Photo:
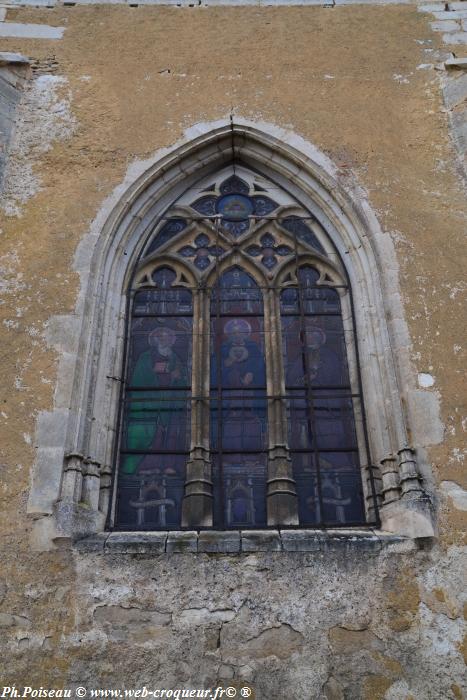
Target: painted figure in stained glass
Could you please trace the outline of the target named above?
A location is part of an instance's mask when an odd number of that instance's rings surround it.
[[[245,318],[231,318],[224,325],[224,341],[221,348],[221,381],[224,388],[265,386],[265,367],[263,354],[258,345],[251,337],[252,331],[251,325]],[[216,366],[214,362],[214,371],[216,371]]]
[[[130,403],[127,432],[127,447],[131,450],[147,450],[156,451],[177,450],[184,443],[186,430],[185,405],[183,393],[174,389],[187,387],[188,378],[187,367],[174,348],[177,338],[176,329],[167,324],[159,325],[147,335],[149,348],[138,357],[132,373],[130,382],[132,387],[144,387],[147,391],[129,391]],[[123,474],[133,474],[143,465],[146,457],[138,455],[126,455],[123,465]],[[162,460],[161,469],[167,473],[174,472],[168,460]],[[173,321],[172,325],[178,324]]]

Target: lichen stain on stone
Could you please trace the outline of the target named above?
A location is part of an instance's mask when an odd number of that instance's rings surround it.
[[[258,660],[272,656],[283,660],[288,658],[296,652],[300,651],[303,647],[304,642],[302,634],[293,629],[290,625],[282,624],[282,625],[265,629],[261,631],[255,636],[247,639],[237,646],[236,642],[229,639],[228,632],[223,631],[221,639],[221,649],[222,657],[231,661],[235,659],[237,664],[242,659],[246,661],[249,659]]]
[[[385,676],[381,675],[371,675],[364,680],[363,689],[363,694],[362,696],[363,700],[384,700],[385,694],[388,689],[392,684],[391,680]]]
[[[386,592],[387,612],[387,618],[389,627],[396,632],[402,632],[409,629],[414,622],[417,616],[420,599],[419,585],[416,581],[415,571],[411,574],[407,571],[397,577],[390,577],[385,581],[384,588]]]
[[[389,657],[377,651],[372,651],[371,654],[377,663],[381,665],[382,669],[383,670],[390,674],[393,679],[399,678],[403,674],[403,670],[400,662],[395,659]]]
[[[329,630],[329,641],[334,652],[338,654],[353,654],[365,649],[382,649],[381,641],[369,630],[349,630],[343,627],[335,626]]]
[[[466,632],[463,639],[462,644],[459,645],[460,653],[461,651],[464,661],[464,662],[467,666],[467,634]]]

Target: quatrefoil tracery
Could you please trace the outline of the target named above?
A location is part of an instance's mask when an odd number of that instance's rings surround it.
[[[256,244],[250,245],[246,250],[247,254],[253,257],[257,257],[261,256],[261,264],[270,270],[277,265],[278,260],[277,256],[282,257],[291,255],[294,251],[289,246],[282,244],[276,245],[276,239],[271,233],[265,233],[260,240],[260,245]]]
[[[213,258],[220,256],[226,251],[222,248],[215,245],[210,245],[211,242],[209,238],[206,234],[199,234],[194,240],[194,245],[185,245],[177,251],[180,255],[186,258],[193,258],[193,262],[196,267],[201,270],[207,269],[211,263]]]
[[[148,243],[143,254],[141,272],[145,267],[145,259],[152,268],[152,263],[164,256],[169,258],[189,261],[192,271],[197,270],[196,277],[204,276],[217,260],[225,265],[233,254],[232,261],[242,255],[244,261],[267,270],[269,279],[294,255],[300,257],[309,254],[311,249],[320,256],[328,256],[317,233],[319,226],[313,218],[282,194],[275,201],[270,198],[270,189],[258,185],[254,176],[245,172],[245,177],[234,174],[220,176],[216,181],[207,182],[208,187],[198,188],[195,195],[186,195],[168,212]],[[277,193],[277,187],[270,186]]]

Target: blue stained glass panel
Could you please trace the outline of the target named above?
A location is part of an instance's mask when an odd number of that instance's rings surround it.
[[[177,235],[187,227],[187,221],[180,218],[176,218],[172,219],[169,219],[162,227],[156,235],[145,252],[145,256],[146,256],[153,252]]]
[[[292,460],[294,478],[296,483],[299,505],[299,517],[301,524],[309,526],[315,525],[321,522],[329,526],[350,523],[361,523],[364,519],[364,512],[357,454],[349,451],[349,453],[321,453],[317,456],[311,453],[293,453]],[[318,480],[318,471],[316,467],[316,458],[319,459],[320,468]],[[340,465],[336,470],[332,465],[336,462]],[[320,494],[322,506],[320,508]]]
[[[262,295],[260,290],[251,276],[240,268],[235,266],[221,275],[217,284],[212,290],[212,314],[215,311],[217,302],[220,306],[219,310],[221,315],[243,315],[247,314],[262,315],[263,311]]]
[[[244,452],[235,454],[230,453],[223,456],[221,469],[217,455],[213,456],[214,512],[214,526],[230,528],[251,527],[263,527],[267,524],[266,507],[266,495],[267,461],[265,454],[254,453],[250,454]]]
[[[236,238],[249,230],[250,224],[249,220],[239,221],[238,222],[223,220],[222,224],[223,228],[229,232],[230,234]]]
[[[133,311],[134,315],[142,316],[145,315],[150,316],[157,315],[161,316],[190,314],[192,311],[192,296],[189,290],[181,288],[172,288],[158,291],[153,290],[139,291],[135,295]]]
[[[324,255],[326,255],[325,251],[323,247],[316,236],[311,230],[306,222],[299,217],[293,216],[282,219],[280,225],[299,239],[300,239],[313,248]]]
[[[254,212],[257,217],[266,216],[271,213],[278,208],[278,204],[269,198],[265,196],[259,196],[257,195],[252,198],[254,203]]]
[[[314,392],[311,401],[304,390],[288,389],[289,397],[287,401],[289,434],[289,443],[292,450],[315,449],[343,449],[354,450],[357,446],[352,401],[350,397],[344,395],[331,399],[325,391],[321,398],[318,392]]]
[[[266,388],[266,377],[264,353],[264,335],[262,319],[249,316],[245,318],[234,316],[230,318],[213,318],[211,324],[212,347],[211,352],[211,386],[217,387],[220,380],[224,389],[238,389],[241,396],[244,388],[247,392],[256,387]],[[246,393],[246,398],[252,397]],[[236,403],[233,398],[232,404]]]
[[[170,466],[166,455],[147,455],[146,460],[146,467],[142,467],[139,476],[133,479],[125,478],[120,478],[117,502],[117,522],[119,526],[131,529],[176,529],[180,527],[181,517],[181,506],[184,490],[186,457],[182,455],[171,455]]]
[[[233,175],[224,180],[220,187],[220,192],[222,195],[234,193],[240,194],[244,194],[248,195],[249,191],[249,187],[248,183],[236,175]]]
[[[192,208],[201,214],[207,216],[216,216],[216,204],[217,198],[214,196],[206,196],[197,200],[191,204]]]
[[[283,352],[287,387],[303,387],[306,383],[306,374],[308,370],[308,383],[314,386],[330,386],[338,388],[349,385],[349,379],[345,343],[343,335],[342,324],[340,317],[333,316],[329,317],[321,316],[314,319],[308,316],[304,319],[304,331],[299,317],[284,316],[282,320],[283,336]]]

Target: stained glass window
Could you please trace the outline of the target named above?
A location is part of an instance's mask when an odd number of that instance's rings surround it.
[[[278,208],[278,203],[264,194],[257,194],[255,187],[251,193],[249,184],[239,177],[235,175],[227,178],[220,184],[219,191],[202,197],[193,202],[191,206],[200,214],[210,217],[219,216],[224,230],[229,232],[236,239],[250,230],[252,221],[269,215]]]
[[[346,350],[339,295],[335,289],[316,285],[320,274],[311,266],[304,266],[298,272],[298,287],[285,289],[281,295],[281,311],[284,365],[288,412],[288,432],[294,477],[297,487],[300,523],[307,525],[330,525],[357,523],[364,519],[358,451],[353,406],[353,399],[346,357]]]
[[[179,527],[185,479],[185,467],[190,446],[190,434],[191,354],[193,318],[191,291],[172,286],[176,274],[169,268],[160,268],[153,274],[156,289],[140,291],[135,294],[130,330],[130,341],[122,431],[118,507],[118,520],[121,526],[147,528]]]
[[[234,267],[221,275],[212,291],[211,312],[211,393],[210,397],[211,413],[211,445],[213,460],[214,502],[214,524],[218,527],[245,527],[264,526],[266,522],[266,477],[267,469],[266,456],[267,416],[263,305],[261,291],[253,279],[242,269]]]
[[[368,460],[364,439],[362,399],[356,364],[352,323],[342,319],[350,316],[350,291],[345,282],[345,271],[327,251],[333,249],[313,217],[283,192],[242,168],[206,180],[185,195],[156,225],[137,264],[130,292],[130,308],[120,424],[116,524],[121,529],[178,529],[182,527],[261,528],[271,525],[271,493],[288,497],[292,511],[287,522],[307,527],[361,524],[365,522],[361,473],[363,449]],[[203,523],[199,523],[193,513],[203,513]]]

